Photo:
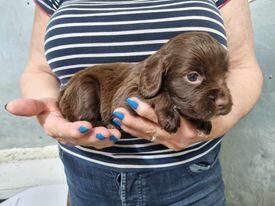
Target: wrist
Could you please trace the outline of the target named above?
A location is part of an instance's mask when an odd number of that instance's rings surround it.
[[[230,114],[224,116],[220,116],[216,118],[211,121],[212,125],[212,129],[210,134],[208,135],[208,139],[214,139],[224,135],[232,129],[240,119],[241,118],[239,118],[231,113],[228,113]]]
[[[26,72],[21,76],[20,83],[21,96],[24,98],[30,98],[40,100],[38,99],[50,98],[54,98],[57,100],[58,97],[60,92],[59,85],[59,84],[56,79],[51,75],[47,73],[43,72],[35,72],[37,73]]]

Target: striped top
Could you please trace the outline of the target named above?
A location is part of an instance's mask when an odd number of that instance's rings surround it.
[[[38,6],[42,8],[50,17],[45,36],[45,54],[49,65],[54,73],[58,77],[61,86],[66,84],[75,73],[89,66],[106,63],[121,62],[140,62],[156,51],[170,39],[182,32],[195,31],[205,31],[226,47],[227,41],[222,19],[218,8],[227,0],[107,0],[35,0]],[[62,150],[99,167],[105,167],[117,170],[131,170],[164,169],[182,165],[205,155],[221,142],[221,138],[209,141],[196,143],[181,151],[176,152],[162,145],[129,135],[123,137],[112,147],[99,150],[92,148],[86,148],[82,146],[72,146],[60,144]]]

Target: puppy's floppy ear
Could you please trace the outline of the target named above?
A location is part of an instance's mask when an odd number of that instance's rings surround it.
[[[157,94],[161,87],[163,75],[165,75],[167,71],[167,69],[165,65],[164,55],[159,52],[156,53],[145,60],[144,65],[141,71],[139,82],[139,93],[145,98],[149,98],[153,97]]]

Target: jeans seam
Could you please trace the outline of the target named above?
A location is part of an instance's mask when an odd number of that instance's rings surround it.
[[[122,206],[127,206],[126,203],[126,173],[121,173],[121,179],[120,192],[121,190],[120,195]]]
[[[146,206],[147,197],[146,194],[147,194],[146,187],[146,179],[144,178],[147,178],[143,175],[140,177],[142,177],[141,182],[142,198],[142,206]]]
[[[142,193],[142,184],[141,186],[142,182],[141,184],[142,178],[142,177],[143,176],[139,175],[137,183],[138,195],[138,206],[143,206]]]

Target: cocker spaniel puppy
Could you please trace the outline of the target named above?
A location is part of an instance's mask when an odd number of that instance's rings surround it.
[[[196,128],[206,134],[209,134],[211,130],[211,118],[221,115],[226,115],[231,111],[232,103],[231,95],[226,83],[226,76],[228,69],[228,58],[226,49],[208,34],[203,32],[190,32],[181,34],[173,38],[158,51],[143,61],[138,63],[113,63],[94,66],[88,68],[75,74],[61,91],[58,103],[61,112],[68,121],[86,120],[95,125],[99,122],[105,125],[111,124],[112,116],[112,111],[118,107],[128,107],[126,103],[126,98],[134,96],[147,103],[154,108],[158,118],[159,125],[165,130],[171,133],[175,133],[180,125],[180,116],[186,118],[193,123]]]

